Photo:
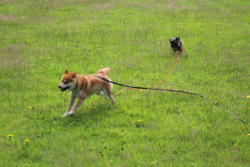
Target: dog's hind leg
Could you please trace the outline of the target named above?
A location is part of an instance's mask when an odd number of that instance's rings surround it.
[[[112,96],[112,84],[108,84],[107,88],[106,86],[106,91],[105,92],[106,94],[112,102],[113,103],[115,103],[115,101],[113,97]]]
[[[109,97],[107,95],[107,93],[105,89],[101,91],[96,94],[104,97],[107,99],[109,99]]]

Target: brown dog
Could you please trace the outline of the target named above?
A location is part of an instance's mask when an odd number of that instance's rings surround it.
[[[95,93],[103,96],[111,100],[113,104],[115,101],[111,94],[112,92],[112,83],[106,82],[102,80],[95,77],[95,76],[99,76],[105,78],[109,80],[108,76],[110,69],[111,68],[103,68],[105,69],[100,69],[97,74],[87,75],[81,75],[77,74],[74,72],[68,72],[68,70],[66,70],[66,71],[62,78],[61,82],[58,87],[62,90],[60,91],[70,90],[71,92],[71,97],[68,109],[67,110],[64,114],[63,117],[73,114],[76,111],[86,98],[90,96]],[[73,105],[75,98],[79,98],[79,100],[75,106],[73,108]]]
[[[174,37],[176,38],[171,38],[169,39],[171,47],[173,51],[174,52],[176,53],[177,51],[176,58],[179,59],[180,57],[180,56],[182,53],[184,49],[184,45],[181,39],[179,38],[181,37]]]

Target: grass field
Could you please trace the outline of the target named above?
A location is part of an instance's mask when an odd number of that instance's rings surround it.
[[[0,167],[42,167],[121,166],[133,167],[162,166],[218,167],[223,166],[250,166],[249,131],[249,94],[249,28],[250,6],[247,0],[91,0],[0,0],[0,113]],[[102,67],[111,67],[110,78],[114,81],[131,85],[153,87],[164,81],[159,87],[190,91],[204,95],[207,99],[188,95],[153,91],[138,91],[126,90],[117,92],[123,88],[115,85],[113,90],[116,101],[114,105],[102,97],[96,95],[89,98],[73,116],[62,118],[67,108],[70,93],[62,93],[57,87],[66,69],[83,74],[95,73]],[[184,42],[185,50],[180,61],[176,66],[176,58],[170,50],[169,37],[180,36]]]

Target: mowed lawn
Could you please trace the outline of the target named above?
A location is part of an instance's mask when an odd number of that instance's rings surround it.
[[[250,6],[247,0],[118,0],[0,0],[0,156],[0,166],[7,167],[58,167],[109,166],[121,167],[174,166],[193,167],[250,166],[249,132],[249,78],[249,28]],[[68,106],[69,92],[61,92],[57,87],[66,69],[82,74],[96,73],[99,68],[110,67],[110,78],[114,81],[129,85],[175,89],[189,91],[202,94],[205,98],[183,94],[155,91],[133,91],[114,85],[113,92],[116,104],[96,95],[89,97],[75,114],[69,117],[62,117]],[[180,36],[184,42],[185,49],[179,63],[170,48],[169,37]]]

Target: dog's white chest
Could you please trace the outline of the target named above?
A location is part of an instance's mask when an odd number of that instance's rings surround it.
[[[76,92],[71,92],[71,96],[72,95],[75,97],[80,98],[82,96],[83,92],[84,91],[78,91]]]

